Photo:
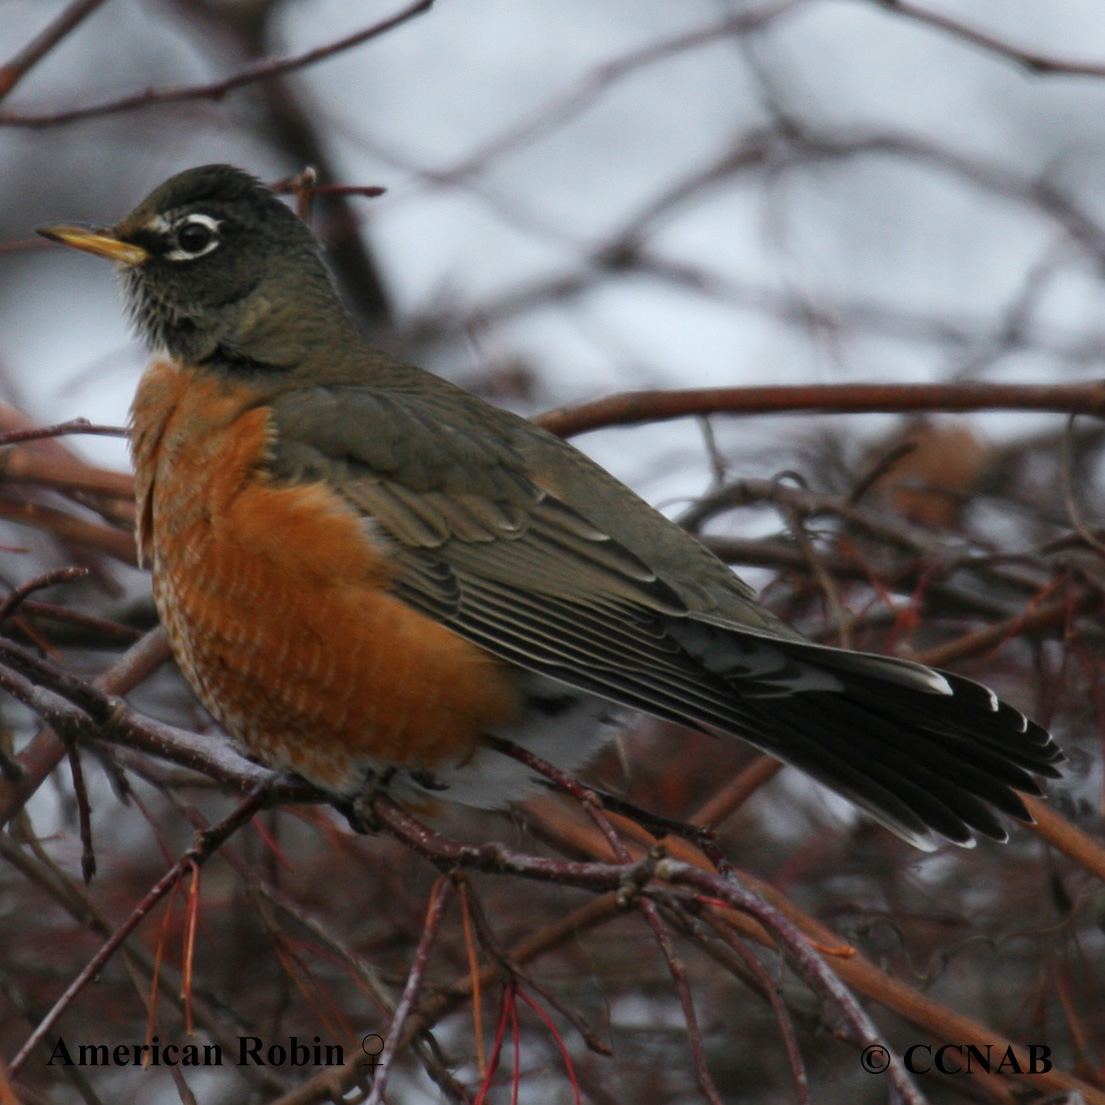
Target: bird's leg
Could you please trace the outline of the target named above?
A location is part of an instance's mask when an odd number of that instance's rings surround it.
[[[388,785],[396,774],[398,768],[391,766],[380,772],[372,772],[368,774],[361,788],[350,804],[341,806],[353,831],[366,834],[373,834],[379,831],[381,826],[373,808],[376,799],[386,794]]]

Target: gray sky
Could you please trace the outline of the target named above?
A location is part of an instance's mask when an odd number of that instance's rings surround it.
[[[733,3],[710,0],[441,0],[429,15],[290,78],[343,183],[385,185],[385,198],[353,201],[402,323],[449,312],[455,339],[422,351],[427,364],[459,380],[521,363],[538,382],[522,410],[564,404],[623,388],[856,379],[929,380],[951,376],[1040,381],[1098,376],[1105,339],[1101,247],[1091,232],[1104,213],[1105,78],[1032,75],[1003,56],[863,0]],[[257,105],[248,92],[42,130],[0,128],[5,240],[23,238],[36,222],[65,218],[112,221],[169,173],[206,160],[232,160],[271,180],[299,169],[268,142]],[[43,420],[76,415],[120,423],[144,358],[127,333],[109,274],[91,258],[50,250],[0,256],[0,359],[17,397]],[[28,76],[3,105],[12,113],[52,111],[158,86],[213,80],[243,63],[227,40],[186,22],[172,5],[111,0]],[[1105,25],[1091,0],[966,0],[927,7],[1019,47],[1074,61],[1105,58]],[[693,494],[705,480],[699,431],[691,423],[591,436],[582,443],[655,499]],[[281,6],[271,50],[293,54],[353,32],[398,9],[398,4],[305,0]],[[644,215],[639,239],[650,271],[596,274],[591,257]],[[61,4],[10,0],[0,14],[5,52],[28,39]],[[718,422],[721,440],[750,453],[789,431],[785,422]],[[726,17],[776,12],[757,33],[697,36]],[[1073,229],[1033,194],[1043,185],[1084,219]],[[582,276],[585,290],[559,300],[539,294],[550,282]],[[89,441],[88,453],[125,463],[119,443]],[[1031,421],[989,418],[990,433],[1019,431]]]

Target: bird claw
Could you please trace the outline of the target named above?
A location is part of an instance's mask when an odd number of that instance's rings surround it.
[[[374,834],[380,831],[381,824],[374,809],[376,799],[386,794],[388,786],[396,773],[397,768],[391,767],[381,772],[372,772],[366,776],[364,783],[348,808],[344,811],[353,831],[365,834]]]

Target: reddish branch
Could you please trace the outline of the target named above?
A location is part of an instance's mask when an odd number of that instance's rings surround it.
[[[114,643],[131,644],[143,636],[143,631],[134,626],[89,614],[71,607],[25,599],[19,604],[26,616],[72,627],[69,639],[80,637],[81,643]],[[58,643],[55,634],[52,639],[54,644]]]
[[[1035,823],[1032,828],[1041,838],[1091,873],[1105,884],[1105,853],[1100,840],[1095,839],[1072,824],[1044,801],[1030,796],[1024,796],[1024,802]]]
[[[705,1100],[712,1105],[721,1105],[721,1097],[707,1066],[704,1043],[684,964],[678,957],[656,904],[646,898],[639,902],[640,909],[653,934],[671,974],[681,1004],[699,1087]],[[529,750],[500,739],[494,739],[494,745],[499,751],[518,759],[558,785],[582,805],[609,845],[617,862],[624,864],[630,862],[632,858],[628,847],[618,834],[596,794]]]
[[[600,817],[606,843],[614,843],[616,863],[526,856],[497,844],[467,845],[442,837],[381,796],[372,809],[385,829],[437,866],[455,866],[582,888],[608,897],[596,903],[595,922],[611,916],[610,894],[624,907],[641,909],[658,931],[684,1007],[693,1045],[698,1042],[687,984],[680,977],[678,960],[659,924],[657,909],[667,910],[690,939],[704,940],[691,911],[719,901],[735,912],[726,919],[748,937],[783,948],[795,969],[841,1014],[852,1042],[878,1042],[869,1023],[832,973],[942,1039],[983,1040],[987,1032],[888,978],[861,957],[831,960],[832,972],[806,941],[809,936],[832,944],[836,939],[763,886],[750,890],[679,857],[686,846],[673,841],[669,853],[627,850]],[[0,638],[0,685],[71,739],[112,741],[190,767],[238,791],[267,782],[267,801],[321,801],[325,798],[310,788],[282,780],[236,756],[223,744],[141,718],[113,696],[166,658],[161,634],[151,634],[95,687],[12,642]],[[1102,385],[990,388],[890,388],[872,385],[846,388],[748,389],[622,397],[600,415],[585,407],[582,423],[587,426],[703,412],[700,397],[723,395],[730,401],[705,408],[751,413],[785,410],[979,409],[997,406],[1007,409],[1077,410],[1101,417],[1105,404]],[[991,627],[955,646],[959,655],[995,646],[1011,636],[1064,630],[1072,616],[1091,610],[1100,600],[1093,587],[1085,587],[1083,596],[1060,604],[1030,605],[1022,615]],[[0,785],[0,816],[14,812],[56,764],[62,743],[48,731],[34,739],[21,758],[25,779]],[[790,508],[809,513],[825,508],[864,525],[871,519],[861,508],[770,481],[745,481],[744,492],[785,499]],[[413,1033],[446,1004],[414,1000],[424,978],[424,964],[409,977],[410,999],[396,1023],[393,1051],[408,1044]],[[1064,830],[1061,818],[1042,819],[1048,839],[1091,871],[1105,871],[1101,847]],[[932,553],[932,536],[891,519],[871,531],[874,538],[922,555]],[[1105,1097],[1056,1070],[1046,1088],[1080,1088],[1088,1102],[1103,1105]],[[890,1072],[905,1100],[920,1100],[899,1068]],[[738,786],[711,814],[742,799],[751,788]],[[107,946],[74,985],[102,966],[111,950]],[[1012,574],[1009,581],[1032,591],[1035,576]],[[573,427],[571,412],[555,412],[565,426]],[[765,768],[754,771],[757,786],[771,773]],[[700,1082],[710,1085],[699,1057]],[[568,928],[551,940],[567,938]],[[161,882],[151,893],[164,893]]]
[[[808,1076],[795,1032],[793,1020],[787,1008],[779,982],[773,977],[743,940],[714,911],[705,911],[702,919],[740,961],[745,971],[751,976],[750,984],[757,988],[771,1006],[786,1051],[797,1098],[798,1105],[812,1105]]]
[[[264,792],[259,787],[222,822],[198,834],[195,842],[152,888],[70,984],[37,1026],[11,1063],[12,1073],[18,1073],[26,1061],[43,1040],[57,1020],[89,981],[96,977],[126,938],[141,922],[155,905],[190,871],[194,871],[212,855],[264,805]]]
[[[0,601],[0,621],[13,615],[32,593],[60,583],[77,581],[88,575],[88,570],[84,568],[65,567],[45,573],[12,590],[10,594]]]
[[[947,644],[928,649],[916,656],[919,661],[934,667],[949,666],[967,657],[985,655],[1009,641],[1022,637],[1061,632],[1072,625],[1077,616],[1099,611],[1102,604],[1102,595],[1095,590],[1078,595],[1073,601],[1060,601],[1039,605],[1031,604],[1020,614],[1013,618],[961,636]]]
[[[29,449],[9,446],[0,450],[0,480],[13,483],[26,483],[69,491],[80,491],[125,499],[129,502],[133,497],[133,480],[129,475],[93,466],[84,461],[48,456]],[[81,427],[77,432],[96,432],[96,427]],[[0,440],[0,445],[9,444]]]
[[[70,544],[106,554],[126,564],[137,565],[137,554],[132,534],[75,516],[67,512],[29,502],[15,502],[0,497],[0,518],[46,532]]]
[[[753,893],[722,877],[654,852],[632,862],[617,864],[559,860],[523,855],[498,844],[468,845],[446,839],[382,796],[373,801],[373,812],[382,826],[431,862],[576,886],[597,893],[615,891],[629,904],[641,895],[681,909],[678,887],[726,904],[757,921],[750,934],[767,929],[815,989],[826,989],[835,1004],[845,1000],[846,992],[826,975],[824,965],[797,931],[779,924],[778,909],[783,908],[803,930],[828,945],[836,939],[761,884]],[[5,659],[50,685],[49,692],[18,676],[19,672],[0,668],[5,688],[52,721],[63,732],[74,737],[102,736],[194,767],[238,789],[248,789],[273,776],[229,753],[219,742],[200,738],[138,717],[109,697],[9,644],[4,647]],[[945,1025],[959,1035],[941,1037],[958,1040],[981,1039],[985,1031],[883,975],[860,957],[833,962],[833,967],[844,979],[915,1020],[923,1007],[929,1024]],[[1048,1088],[1078,1087],[1092,1105],[1103,1105],[1105,1097],[1057,1070],[1045,1080]],[[274,783],[267,793],[272,800],[318,800],[321,796],[309,789]],[[850,1030],[859,1040],[878,1042],[863,1014],[847,1005]],[[109,715],[107,730],[90,715]],[[763,895],[777,900],[769,906]],[[899,1092],[909,1093],[904,1083]]]
[[[1016,410],[1090,415],[1105,419],[1105,383],[1097,381],[1070,385],[1011,385],[979,383],[914,385],[861,384],[712,388],[621,393],[575,407],[550,411],[534,419],[539,425],[561,436],[567,437],[614,425],[632,425],[697,415],[718,414],[743,415],[809,412],[830,413],[899,413],[925,411],[962,412],[988,410]]]
[[[11,430],[0,433],[0,447],[23,442],[78,434],[120,437],[126,437],[128,432],[124,427],[97,425],[84,418],[77,418],[46,427],[32,427],[16,430]]]

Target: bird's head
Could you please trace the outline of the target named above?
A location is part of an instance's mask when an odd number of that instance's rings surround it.
[[[302,361],[305,345],[317,340],[318,334],[353,326],[337,296],[314,234],[275,194],[254,177],[232,166],[214,164],[191,169],[175,175],[156,189],[119,223],[107,229],[60,223],[38,229],[43,236],[114,261],[120,271],[130,316],[144,339],[153,348],[183,362],[278,370]]]

